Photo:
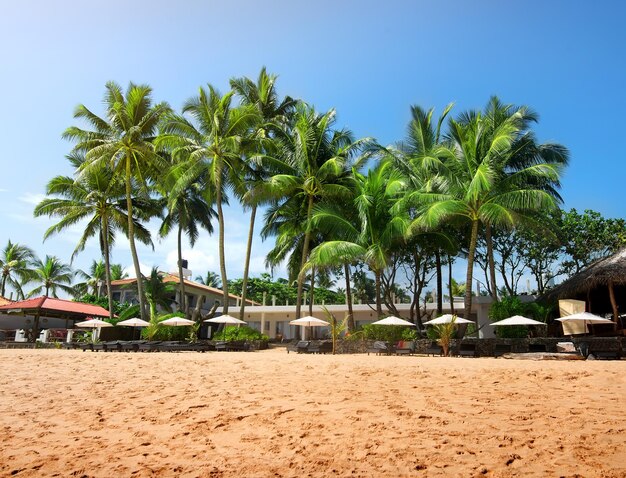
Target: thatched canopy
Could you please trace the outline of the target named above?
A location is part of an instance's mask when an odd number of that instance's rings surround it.
[[[573,276],[545,294],[541,299],[549,301],[573,297],[597,288],[606,288],[610,286],[626,286],[626,248],[623,248],[614,255],[598,260],[579,273]]]

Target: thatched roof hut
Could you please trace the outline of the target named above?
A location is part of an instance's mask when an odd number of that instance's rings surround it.
[[[587,311],[594,310],[595,313],[612,313],[616,322],[621,310],[626,312],[626,248],[623,248],[614,255],[598,260],[577,274],[568,279],[542,296],[541,301],[555,301],[559,299],[578,299],[587,301]]]

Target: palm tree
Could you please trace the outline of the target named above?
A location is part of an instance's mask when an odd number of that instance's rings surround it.
[[[161,237],[167,236],[173,227],[177,227],[177,245],[180,297],[179,310],[187,314],[185,287],[182,263],[182,234],[186,234],[192,247],[194,246],[199,236],[199,227],[205,229],[209,234],[213,234],[213,226],[210,220],[217,215],[210,205],[211,200],[208,196],[207,191],[206,171],[202,172],[198,178],[184,189],[174,188],[183,173],[175,165],[170,174],[160,185],[167,200],[166,214],[160,227],[159,233]]]
[[[221,288],[221,281],[219,275],[211,271],[207,271],[206,275],[203,277],[199,275],[195,277],[195,281],[206,286],[216,288],[218,289]]]
[[[153,267],[145,285],[146,295],[150,309],[150,320],[153,321],[156,319],[157,306],[169,312],[171,312],[172,295],[177,291],[174,285],[163,281],[163,274],[159,272],[157,267]]]
[[[158,142],[160,146],[171,150],[174,155],[183,154],[188,157],[188,167],[175,189],[185,189],[198,175],[200,171],[207,170],[210,183],[214,190],[218,219],[219,232],[218,243],[223,295],[223,312],[228,313],[229,298],[224,249],[224,216],[222,206],[225,201],[224,190],[232,183],[232,179],[242,167],[242,154],[245,150],[250,132],[258,122],[258,114],[255,107],[247,105],[233,108],[231,104],[234,91],[229,92],[222,96],[213,86],[208,85],[208,91],[200,87],[198,96],[187,101],[183,107],[183,113],[192,115],[196,125],[181,115],[169,114],[162,126],[162,131]]]
[[[111,280],[120,280],[128,278],[128,274],[124,271],[124,267],[120,264],[112,264],[111,267]]]
[[[32,264],[33,267],[30,282],[34,282],[38,284],[27,296],[32,297],[42,293],[47,298],[51,293],[56,299],[58,290],[71,294],[75,290],[71,286],[72,281],[75,274],[69,265],[63,263],[60,259],[55,256],[46,255],[45,260],[37,259]]]
[[[113,303],[111,289],[110,254],[115,241],[115,230],[121,230],[127,234],[129,217],[127,207],[124,184],[120,177],[116,176],[107,163],[86,169],[76,179],[68,176],[57,176],[48,183],[46,193],[49,197],[43,200],[35,207],[34,216],[60,217],[59,222],[48,228],[44,235],[44,241],[53,234],[62,232],[72,226],[87,220],[86,225],[71,258],[72,261],[83,250],[89,238],[97,235],[104,262],[100,275],[95,281],[104,279],[106,283],[110,317],[113,318]],[[135,237],[143,243],[152,245],[149,231],[137,220],[133,218],[133,227],[135,231]],[[75,151],[67,157],[75,170],[80,171],[86,163],[82,152]],[[142,213],[148,213],[147,208],[151,202],[134,197],[130,200],[136,208],[143,209]],[[92,265],[92,272],[95,272],[96,260]],[[95,278],[93,273],[89,276]]]
[[[156,152],[152,141],[155,135],[158,123],[170,107],[165,103],[152,104],[151,95],[152,91],[149,86],[130,83],[125,94],[119,85],[108,81],[104,98],[106,109],[106,119],[97,116],[82,104],[75,109],[74,117],[86,121],[93,130],[85,130],[74,126],[67,129],[62,136],[77,143],[73,151],[85,153],[85,162],[81,169],[81,173],[89,174],[91,169],[98,169],[107,164],[115,175],[123,178],[125,189],[127,220],[127,232],[136,275],[141,317],[146,320],[146,301],[140,267],[135,243],[136,231],[134,219],[133,194],[137,186],[147,197],[148,180],[167,168],[167,163]]]
[[[1,280],[0,289],[0,296],[5,296],[7,283],[16,290],[18,298],[24,298],[24,294],[21,285],[31,273],[30,263],[34,260],[35,255],[31,248],[9,241],[3,250],[0,259]]]
[[[258,186],[255,192],[262,199],[283,198],[282,202],[293,210],[304,211],[304,230],[299,270],[302,270],[307,261],[313,229],[311,220],[314,205],[323,199],[351,197],[349,188],[344,184],[351,168],[350,160],[369,139],[354,141],[349,130],[332,130],[335,119],[335,111],[331,110],[323,115],[318,114],[311,108],[301,103],[296,109],[293,120],[293,127],[277,135],[276,142],[276,154],[262,156],[263,164],[270,165],[276,173],[266,182]],[[296,306],[296,318],[300,317],[303,292],[304,275],[300,272],[298,279]]]
[[[493,128],[489,128],[489,121],[479,112],[463,113],[458,120],[450,120],[449,135],[455,154],[433,160],[425,167],[440,179],[437,187],[430,190],[424,188],[411,194],[408,199],[419,210],[419,215],[412,223],[410,231],[435,229],[453,218],[466,219],[470,224],[471,230],[468,250],[465,301],[465,318],[471,314],[473,268],[480,223],[514,228],[520,221],[531,221],[530,214],[534,211],[555,208],[557,201],[550,190],[558,182],[562,161],[543,162],[537,155],[513,162],[514,152],[513,148],[523,131],[525,111],[521,110]],[[550,160],[558,158],[547,156]]]
[[[356,228],[340,211],[332,207],[318,207],[313,216],[313,224],[324,229],[338,232],[347,239],[326,241],[312,250],[309,260],[309,265],[325,266],[347,263],[362,259],[374,274],[376,291],[376,307],[378,315],[382,316],[381,276],[383,271],[388,265],[392,249],[403,241],[404,235],[409,224],[408,216],[402,212],[392,214],[395,203],[406,187],[406,182],[402,174],[394,169],[391,161],[383,161],[374,169],[369,171],[366,176],[354,171],[355,194],[353,205],[358,215],[358,224]]]
[[[287,122],[294,109],[297,101],[287,96],[280,102],[275,85],[278,76],[269,74],[263,66],[258,76],[256,83],[248,78],[241,78],[231,79],[230,84],[232,89],[241,99],[243,104],[255,107],[259,115],[260,123],[255,133],[256,140],[253,153],[260,154],[268,153],[267,149],[273,146],[272,139],[278,126],[284,126]],[[243,319],[245,312],[249,268],[256,215],[259,203],[253,195],[244,193],[242,200],[251,208],[250,222],[242,284],[240,316]],[[248,161],[243,172],[245,177],[243,183],[248,190],[268,178],[269,171],[252,161]]]

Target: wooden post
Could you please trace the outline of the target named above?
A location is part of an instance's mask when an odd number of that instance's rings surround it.
[[[613,281],[609,281],[608,285],[610,301],[612,306],[613,314],[613,319],[615,323],[616,328],[618,324],[618,319],[619,313],[618,308],[615,297]]]

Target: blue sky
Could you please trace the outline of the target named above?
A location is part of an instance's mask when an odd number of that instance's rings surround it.
[[[338,125],[350,127],[357,137],[374,136],[383,144],[402,139],[412,103],[441,110],[448,102],[456,101],[455,112],[483,106],[492,93],[509,103],[529,105],[541,114],[536,130],[540,141],[559,141],[571,150],[571,163],[562,182],[565,207],[592,208],[609,217],[626,217],[626,204],[622,199],[626,154],[621,146],[626,105],[625,80],[626,8],[622,2],[542,1],[511,2],[495,1],[266,1],[62,1],[5,2],[0,20],[0,88],[2,92],[0,204],[0,247],[9,239],[31,246],[39,255],[54,254],[68,262],[80,230],[74,230],[42,242],[43,231],[51,224],[49,218],[32,218],[33,205],[42,197],[47,181],[55,175],[72,173],[64,157],[72,146],[60,137],[65,128],[76,123],[71,114],[79,102],[100,113],[105,81],[114,80],[125,87],[129,81],[151,84],[156,101],[167,101],[176,109],[208,81],[225,91],[232,76],[256,76],[262,65],[279,75],[279,92],[304,99],[322,111],[332,107],[338,110]],[[237,208],[230,209],[227,226],[229,276],[241,277],[248,218]],[[218,270],[216,240],[206,237],[186,255],[195,274]],[[143,265],[170,269],[176,264],[174,236],[156,243],[156,250],[140,249],[140,259]],[[264,255],[272,244],[256,239],[252,268],[255,275],[263,270]],[[113,261],[131,265],[126,239],[119,237]],[[73,263],[83,269],[99,254],[95,241]]]

